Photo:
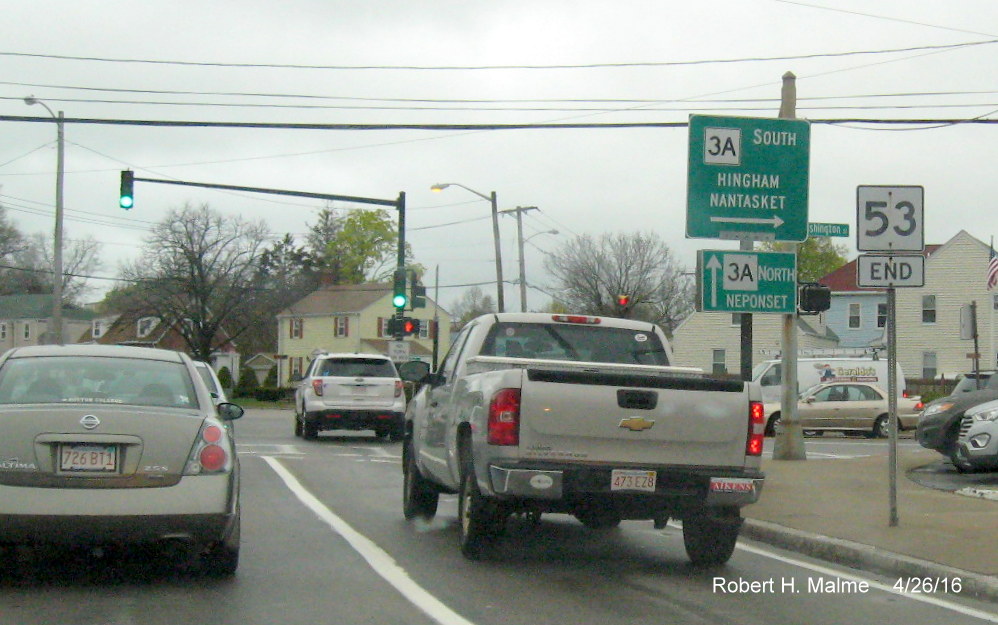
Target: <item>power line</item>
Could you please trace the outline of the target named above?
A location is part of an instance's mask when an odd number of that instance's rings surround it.
[[[925,50],[953,49],[997,43],[998,39],[929,46],[915,46],[902,48],[760,57],[748,57],[683,61],[620,62],[610,63],[515,65],[460,65],[438,66],[400,65],[327,65],[190,61],[62,55],[4,51],[0,51],[0,56],[57,60],[111,63],[143,64],[202,67],[273,69],[342,70],[478,71],[487,70],[566,70],[644,67],[679,67],[696,65],[780,61],[898,53]]]

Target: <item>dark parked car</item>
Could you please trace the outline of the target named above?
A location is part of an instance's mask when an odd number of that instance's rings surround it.
[[[916,438],[921,446],[935,450],[951,459],[956,467],[961,468],[957,454],[959,450],[958,444],[960,433],[960,425],[965,413],[968,409],[990,401],[998,399],[998,376],[990,376],[982,389],[958,393],[934,400],[926,405],[918,422],[916,430]]]

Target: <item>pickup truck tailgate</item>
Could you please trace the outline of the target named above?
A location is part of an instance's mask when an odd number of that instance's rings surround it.
[[[728,467],[744,467],[749,413],[748,397],[741,382],[690,376],[667,376],[564,370],[528,369],[524,374],[524,388],[521,399],[520,450],[525,458],[594,463]]]

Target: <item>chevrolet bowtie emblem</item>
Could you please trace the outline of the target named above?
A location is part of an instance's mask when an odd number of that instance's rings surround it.
[[[628,429],[635,432],[651,429],[654,425],[656,421],[647,420],[641,417],[632,417],[621,420],[618,427]]]

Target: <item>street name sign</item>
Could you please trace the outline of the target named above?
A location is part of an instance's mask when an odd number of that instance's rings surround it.
[[[761,313],[795,314],[797,310],[797,277],[796,254],[791,252],[759,252],[720,250],[699,250],[697,259],[698,288],[697,309],[704,312]]]
[[[861,287],[887,288],[902,287],[924,287],[925,265],[925,257],[920,254],[862,254],[857,257],[857,285]]]
[[[920,186],[898,186],[862,185],[857,187],[857,249],[862,252],[920,252],[924,250],[924,188]]]
[[[831,237],[849,237],[849,224],[821,223],[808,223],[807,230],[809,238],[818,236]]]
[[[686,237],[693,238],[793,241],[800,242],[807,238],[810,129],[808,121],[791,119],[731,117],[691,115],[689,126],[689,139]]]

